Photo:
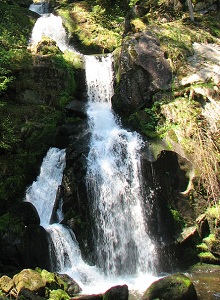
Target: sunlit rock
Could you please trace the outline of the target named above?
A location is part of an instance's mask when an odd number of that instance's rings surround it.
[[[193,284],[189,278],[183,274],[179,273],[177,274],[171,275],[158,280],[158,281],[154,282],[147,290],[142,298],[142,300],[148,300],[159,299],[168,300],[172,299],[179,300],[196,300],[197,296],[196,291]]]

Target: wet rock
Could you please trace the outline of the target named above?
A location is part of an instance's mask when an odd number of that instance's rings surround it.
[[[38,267],[48,269],[50,269],[49,248],[48,240],[46,231],[42,226],[36,225],[30,225],[25,228],[25,231],[23,239],[23,247],[22,256],[24,260],[23,263],[23,267],[27,267],[34,268]]]
[[[57,274],[57,277],[61,279],[63,282],[67,284],[66,293],[67,291],[68,295],[73,296],[81,292],[82,290],[81,288],[76,281],[71,278],[71,277],[66,274]]]
[[[19,299],[21,298],[25,299],[34,300],[42,300],[42,297],[41,297],[34,292],[32,292],[32,291],[28,289],[23,287],[23,289],[22,287],[18,295]]]
[[[171,300],[169,299],[176,300],[196,300],[197,296],[196,291],[193,284],[189,278],[183,274],[179,273],[176,274],[172,275],[171,275],[158,280],[158,281],[154,282],[147,290],[142,298],[142,300],[152,300],[158,298],[156,299]]]
[[[105,292],[103,296],[103,300],[116,300],[114,299],[121,300],[128,300],[128,286],[126,285],[120,285],[112,287],[110,289]]]

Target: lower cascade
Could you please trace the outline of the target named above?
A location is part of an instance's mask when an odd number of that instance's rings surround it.
[[[59,223],[62,218],[62,203],[56,204],[57,210],[56,218],[53,216],[57,190],[61,184],[63,171],[65,167],[65,149],[50,148],[42,164],[40,173],[37,179],[27,190],[25,201],[29,201],[34,204],[40,216],[41,224],[47,231],[49,235],[52,271],[69,274],[80,285],[84,293],[97,293],[106,291],[110,287],[117,284],[127,284],[131,289],[144,291],[156,278],[155,264],[156,260],[156,249],[148,234],[146,204],[147,200],[144,196],[141,178],[140,153],[143,142],[137,133],[126,131],[121,125],[111,108],[111,98],[113,94],[113,78],[112,59],[111,55],[103,55],[91,56],[84,56],[85,62],[87,87],[89,128],[91,133],[90,150],[87,159],[87,172],[86,176],[87,190],[94,226],[92,230],[96,261],[95,266],[91,266],[84,262],[74,233],[67,227]],[[41,16],[38,26],[44,20]],[[50,224],[55,218],[57,223]],[[36,26],[33,32],[37,32]]]
[[[92,215],[95,224],[94,233],[96,248],[97,264],[109,275],[127,275],[144,272],[154,273],[154,262],[155,253],[154,246],[147,234],[147,225],[144,218],[143,205],[144,200],[142,194],[139,151],[142,146],[142,142],[139,136],[135,133],[129,132],[123,129],[114,115],[111,109],[111,98],[113,95],[113,74],[111,66],[111,56],[86,56],[86,78],[88,89],[89,106],[88,110],[90,129],[92,134],[88,159],[87,183],[90,200],[92,204]]]

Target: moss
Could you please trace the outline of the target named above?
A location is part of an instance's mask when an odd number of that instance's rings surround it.
[[[10,231],[19,235],[23,232],[24,225],[18,218],[14,217],[12,217],[8,212],[0,217],[0,233],[3,234],[8,234],[6,233]]]
[[[72,37],[70,41],[74,44],[77,44],[78,50],[85,53],[96,53],[111,52],[120,45],[123,31],[123,13],[119,7],[115,4],[107,9],[103,3],[96,4],[96,6],[93,2],[91,6],[89,2],[84,1],[80,1],[66,7],[58,10],[58,13],[63,17],[65,25]]]
[[[184,228],[185,224],[185,222],[181,215],[180,214],[177,210],[173,209],[170,207],[170,211],[172,215],[174,220],[178,227],[183,228]]]
[[[218,263],[218,259],[210,252],[202,252],[198,254],[198,258],[203,262],[208,263]]]
[[[70,299],[70,296],[64,291],[60,289],[56,289],[58,290],[52,290],[50,293],[49,299],[52,300],[66,300]]]
[[[202,244],[197,245],[197,249],[202,252],[208,252],[208,246],[204,243],[200,243]]]

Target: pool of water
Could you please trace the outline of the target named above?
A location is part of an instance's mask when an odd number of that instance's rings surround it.
[[[197,265],[192,268],[187,274],[191,279],[193,281],[195,288],[197,292],[198,300],[220,300],[220,266],[204,264],[200,264],[202,265]]]

